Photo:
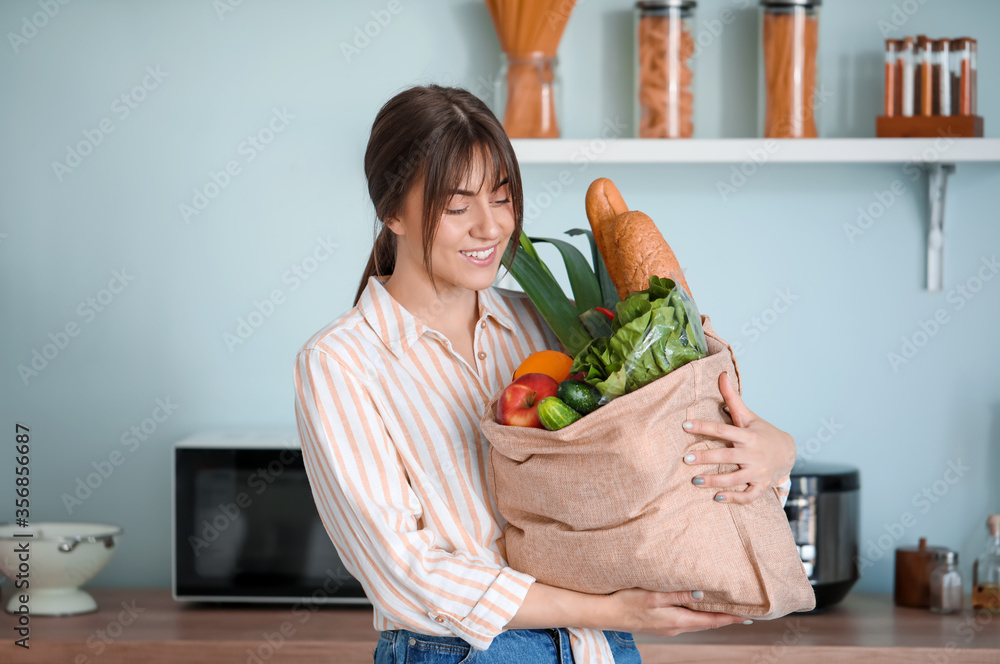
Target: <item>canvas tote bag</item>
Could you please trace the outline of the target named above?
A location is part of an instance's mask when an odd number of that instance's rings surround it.
[[[815,608],[815,599],[778,497],[771,489],[749,505],[715,502],[716,489],[700,488],[690,481],[697,473],[714,474],[737,469],[733,464],[689,465],[681,459],[691,451],[729,446],[729,442],[688,433],[680,425],[689,418],[732,423],[718,387],[719,375],[726,371],[735,389],[742,393],[733,347],[715,334],[708,316],[701,316],[709,354],[610,402],[558,431],[501,425],[495,421],[496,405],[502,390],[492,397],[481,418],[481,429],[489,443],[488,478],[500,512],[508,523],[504,531],[507,562],[515,569],[531,575],[544,584],[591,594],[608,594],[627,587],[659,591],[703,590],[705,599],[684,605],[695,610],[725,612],[761,620]],[[747,484],[730,488],[745,491]]]

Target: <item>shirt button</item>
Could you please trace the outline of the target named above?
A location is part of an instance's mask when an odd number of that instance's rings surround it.
[[[485,328],[486,327],[486,323],[487,322],[483,321],[481,323],[481,328]]]
[[[437,617],[435,620],[440,623],[442,623],[444,622],[444,618],[442,617]]]
[[[480,351],[478,354],[479,359],[484,359],[486,358],[486,354],[484,351]]]

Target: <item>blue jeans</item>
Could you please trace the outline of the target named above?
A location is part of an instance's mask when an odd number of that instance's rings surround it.
[[[565,628],[553,629],[515,629],[502,631],[485,651],[473,650],[470,644],[457,636],[427,635],[403,629],[382,631],[374,653],[374,664],[465,664],[469,663],[488,664],[515,662],[519,664],[569,664],[574,663],[570,647],[570,635]],[[605,631],[616,664],[641,664],[641,657],[630,632]]]

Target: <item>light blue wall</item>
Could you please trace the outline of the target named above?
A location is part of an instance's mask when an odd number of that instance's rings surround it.
[[[349,307],[371,245],[373,216],[361,168],[367,133],[381,103],[411,84],[437,82],[475,88],[495,74],[499,45],[482,2],[401,0],[402,11],[348,63],[340,46],[389,2],[245,1],[220,17],[210,1],[78,1],[67,4],[24,44],[0,46],[3,159],[0,163],[0,292],[2,296],[0,410],[8,444],[16,421],[32,429],[32,519],[96,521],[124,525],[122,546],[95,585],[169,585],[169,448],[174,441],[206,427],[294,428],[292,369],[294,353],[311,334]],[[524,166],[525,195],[535,203],[567,168],[573,183],[530,220],[529,233],[549,237],[586,224],[582,197],[594,177],[611,177],[631,204],[653,216],[680,257],[697,302],[725,338],[744,345],[739,357],[748,405],[822,460],[855,463],[863,475],[863,540],[868,543],[910,512],[916,521],[863,576],[859,589],[888,592],[892,585],[891,549],[926,535],[932,543],[960,548],[966,576],[988,511],[1000,511],[1000,278],[989,282],[959,311],[947,293],[974,276],[983,259],[1000,255],[999,165],[960,165],[948,191],[944,292],[924,290],[924,183],[910,180],[901,165],[835,166],[766,165],[725,201],[716,186],[731,176],[730,166]],[[560,49],[564,137],[597,137],[606,119],[632,120],[630,3],[588,0],[575,8]],[[892,17],[890,0],[829,0],[822,12],[820,76],[834,95],[819,120],[825,136],[872,136],[881,96],[879,19]],[[757,13],[743,1],[703,0],[698,8],[699,30],[732,6],[738,18],[711,41],[697,61],[697,129],[701,137],[753,136],[755,130]],[[895,34],[980,37],[980,103],[989,136],[1000,136],[1000,95],[997,84],[999,4],[988,0],[908,2],[920,9]],[[71,515],[60,498],[115,449],[124,452],[125,462]],[[894,371],[886,357],[941,307],[951,318],[912,360]],[[242,168],[205,210],[185,223],[178,208],[232,159]],[[843,228],[898,178],[907,188],[867,232],[850,243]],[[245,343],[230,352],[223,337],[276,288],[285,299]],[[22,382],[17,369],[70,321],[80,330],[39,375]],[[114,130],[60,182],[51,165],[104,119]],[[154,412],[158,398],[178,406],[134,452],[120,438]],[[960,459],[971,468],[924,513],[913,497],[945,477],[949,462]],[[269,125],[275,108],[293,116],[252,162],[240,142]],[[116,269],[135,278],[92,318],[77,307],[106,287]],[[340,246],[305,282],[285,278],[327,238]],[[16,32],[39,5],[33,0],[0,3],[0,29]],[[148,66],[164,73],[127,117],[114,100],[142,83]],[[756,339],[751,321],[766,314],[779,290],[798,298]],[[10,444],[4,447],[2,519],[14,515]],[[826,419],[842,427],[827,443],[808,445]]]

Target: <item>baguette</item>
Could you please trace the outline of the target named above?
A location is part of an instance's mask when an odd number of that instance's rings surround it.
[[[612,181],[606,178],[597,178],[589,187],[586,196],[586,211],[597,246],[609,275],[621,298],[623,291],[623,282],[621,266],[614,242],[614,223],[617,216],[629,210],[620,193]]]
[[[651,218],[640,211],[628,211],[618,215],[611,226],[617,255],[617,262],[620,267],[622,282],[614,281],[623,300],[629,292],[645,290],[649,287],[649,277],[653,275],[670,279],[682,286],[690,295],[692,294],[677,260],[672,250]]]

